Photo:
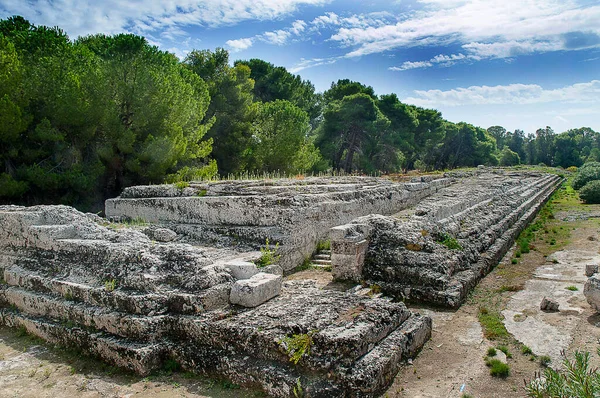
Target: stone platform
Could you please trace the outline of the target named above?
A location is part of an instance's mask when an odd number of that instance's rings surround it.
[[[561,183],[562,179],[555,175],[532,172],[516,172],[499,169],[448,174],[458,181],[424,199],[416,206],[391,216],[373,215],[357,218],[349,224],[333,228],[331,232],[332,262],[334,278],[358,281],[379,285],[385,293],[403,300],[411,300],[455,308],[459,307],[477,282],[495,266],[512,245],[519,234],[535,217],[539,210]]]
[[[111,224],[93,215],[86,215],[66,206],[43,206],[33,207],[1,206],[0,211],[0,324],[21,328],[48,341],[85,350],[108,362],[144,375],[160,369],[167,360],[176,360],[187,370],[227,377],[239,384],[260,387],[272,397],[291,397],[299,384],[306,395],[317,397],[375,397],[391,383],[402,361],[415,355],[431,334],[431,318],[411,313],[403,303],[345,292],[315,288],[313,281],[281,283],[281,267],[272,267],[248,272],[247,262],[234,250],[155,241],[156,229],[142,230]],[[262,292],[249,301],[239,300],[234,294],[249,294],[247,286]]]

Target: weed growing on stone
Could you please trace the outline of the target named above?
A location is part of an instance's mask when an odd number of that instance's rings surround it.
[[[202,197],[206,196],[207,194],[207,190],[205,189],[201,189],[197,192],[197,196]]]
[[[105,280],[104,287],[107,292],[112,292],[115,290],[116,286],[116,280],[114,279],[106,281]]]
[[[494,377],[499,377],[504,378],[509,376],[510,370],[509,366],[497,359],[490,359],[486,360],[486,364],[490,369],[490,375]]]
[[[70,291],[67,291],[63,296],[65,300],[70,301],[75,301],[75,299],[73,295]]]
[[[304,355],[309,356],[310,354],[311,347],[313,343],[312,336],[316,331],[311,331],[310,333],[294,335],[283,338],[280,342],[290,359],[290,362],[297,364],[301,360]]]
[[[487,356],[489,357],[493,357],[497,355],[497,352],[495,348],[493,347],[489,347],[487,351]]]
[[[294,386],[293,391],[294,397],[297,398],[303,398],[304,396],[304,392],[301,383],[300,377],[299,376],[296,380],[296,386]]]
[[[331,242],[328,238],[328,240],[319,241],[317,245],[316,250],[319,251],[330,250],[331,248]]]
[[[275,247],[271,250],[268,237],[265,242],[265,247],[260,249],[261,255],[259,259],[254,262],[258,268],[262,268],[267,266],[273,264],[279,260],[280,256],[276,254],[279,247],[279,243],[276,243]]]
[[[173,184],[178,190],[182,190],[190,186],[189,182],[185,181],[180,181]]]
[[[571,286],[573,285],[565,287],[566,290],[573,291],[578,291],[578,288],[575,286]]]
[[[455,238],[448,234],[444,233],[440,237],[438,241],[440,243],[448,248],[452,250],[462,250],[462,247]]]

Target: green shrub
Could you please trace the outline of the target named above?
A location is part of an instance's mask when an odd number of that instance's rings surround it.
[[[280,256],[276,254],[279,247],[279,243],[276,243],[275,248],[271,250],[268,237],[265,242],[265,248],[260,248],[261,256],[255,263],[258,268],[262,268],[272,264],[279,260]]]
[[[596,162],[590,162],[585,164],[579,170],[577,174],[574,178],[572,183],[572,187],[576,190],[583,188],[588,182],[596,180],[600,180],[600,163]]]
[[[580,190],[579,195],[582,200],[586,203],[591,204],[596,204],[600,203],[600,180],[595,180],[589,182],[583,186]]]
[[[578,171],[578,167],[576,166],[569,166],[566,170],[570,172],[576,172]]]
[[[504,378],[508,376],[510,372],[510,369],[508,365],[504,363],[497,359],[486,360],[486,365],[491,368],[490,369],[490,374],[494,377],[499,377]]]
[[[563,370],[557,370],[547,367],[544,371],[543,378],[538,377],[530,381],[525,387],[528,397],[547,397],[551,398],[574,397],[596,397],[600,396],[600,374],[597,368],[590,368],[590,353],[575,351],[573,361],[571,361],[565,356],[563,362]],[[597,351],[600,356],[600,348]]]

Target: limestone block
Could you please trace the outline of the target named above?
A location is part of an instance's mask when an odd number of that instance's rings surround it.
[[[177,233],[167,228],[159,228],[152,227],[144,229],[143,233],[151,239],[160,242],[168,242],[172,241],[177,237]]]
[[[362,272],[366,253],[368,246],[368,241],[364,239],[358,242],[332,242],[332,252],[331,256],[332,266],[332,274],[335,280],[350,280],[358,282],[362,279]]]
[[[584,295],[589,303],[596,311],[600,311],[600,274],[595,274],[588,278],[588,279],[584,286]]]
[[[246,307],[256,307],[276,296],[280,294],[283,277],[278,275],[263,273],[261,272],[246,280],[238,280],[232,287],[230,295],[230,302],[233,304],[237,304]]]
[[[234,277],[238,280],[242,280],[249,279],[260,272],[260,271],[254,263],[246,261],[235,259],[237,260],[232,260],[225,263],[225,267],[229,269]]]
[[[588,277],[590,277],[594,274],[598,272],[598,264],[587,264],[586,267],[585,271],[585,275]]]
[[[283,276],[284,272],[282,267],[276,264],[273,264],[260,268],[260,272],[277,275]]]

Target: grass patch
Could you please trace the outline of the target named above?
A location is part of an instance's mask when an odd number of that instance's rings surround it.
[[[573,291],[578,291],[578,288],[575,286],[571,286],[573,285],[565,287],[566,290]]]
[[[523,345],[521,348],[521,353],[524,355],[533,355],[533,352],[529,346]]]
[[[106,281],[105,281],[104,285],[105,291],[109,292],[113,292],[115,290],[116,286],[116,280],[114,279]]]
[[[548,355],[544,355],[539,357],[539,362],[542,367],[548,367],[552,361],[551,357],[547,356]]]
[[[493,347],[489,347],[487,351],[487,356],[489,357],[493,357],[497,355],[497,352],[495,348]]]
[[[486,338],[489,340],[497,340],[509,338],[509,334],[504,325],[500,314],[494,311],[489,311],[485,306],[479,309],[478,319],[483,328],[484,336]]]
[[[490,359],[486,360],[486,364],[490,369],[490,376],[504,378],[508,377],[510,373],[510,369],[508,365],[504,363],[497,359]]]
[[[497,347],[497,349],[505,354],[507,358],[512,358],[512,355],[509,350],[507,346],[503,345],[501,345]]]

